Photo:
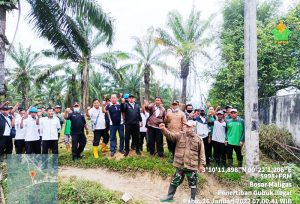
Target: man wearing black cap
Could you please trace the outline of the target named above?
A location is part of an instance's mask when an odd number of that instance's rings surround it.
[[[183,131],[184,123],[186,123],[187,122],[185,114],[180,110],[179,105],[179,101],[175,100],[174,100],[172,104],[172,109],[168,109],[165,119],[165,123],[169,131],[175,133],[182,131]],[[170,163],[173,163],[174,155],[175,153],[176,143],[173,142],[167,138],[167,142],[169,151],[172,153],[172,162]]]
[[[135,102],[135,98],[133,94],[130,94],[128,99],[128,103],[127,104],[123,98],[122,100],[121,108],[121,112],[125,114],[125,152],[124,157],[128,156],[129,152],[129,145],[130,139],[132,136],[132,141],[135,145],[137,155],[141,155],[139,141],[139,130],[142,120],[140,113],[140,106],[136,103]]]
[[[72,146],[72,160],[75,161],[76,159],[80,159],[82,157],[81,153],[82,153],[85,147],[86,143],[86,137],[84,133],[84,129],[86,129],[86,134],[88,134],[88,130],[84,116],[80,113],[80,107],[78,102],[75,102],[73,106],[73,111],[72,113],[70,108],[67,108],[64,114],[64,118],[67,120],[70,120],[71,124],[71,128]]]
[[[0,156],[4,155],[5,154],[12,154],[13,144],[11,134],[11,128],[14,127],[15,123],[14,118],[10,117],[9,114],[9,108],[8,106],[4,106],[1,108],[0,119]]]

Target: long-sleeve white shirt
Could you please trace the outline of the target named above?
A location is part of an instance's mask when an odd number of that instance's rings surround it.
[[[48,117],[44,117],[40,119],[39,123],[40,133],[42,137],[42,140],[58,140],[58,135],[59,131],[61,128],[60,121],[58,117],[54,117],[50,118]]]

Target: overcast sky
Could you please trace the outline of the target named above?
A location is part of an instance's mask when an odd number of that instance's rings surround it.
[[[158,27],[166,27],[166,17],[168,12],[176,9],[182,14],[184,18],[187,18],[193,6],[202,12],[201,19],[207,19],[212,14],[216,14],[214,22],[214,27],[217,28],[222,25],[222,9],[224,4],[224,0],[144,0],[97,0],[104,10],[115,20],[115,39],[112,50],[116,50],[131,51],[134,43],[131,39],[132,36],[136,36],[140,37],[145,35],[147,28],[151,26]],[[21,0],[22,7],[20,24],[14,44],[16,45],[20,42],[26,47],[31,46],[34,51],[39,51],[43,49],[51,48],[51,46],[47,40],[36,37],[38,36],[32,30],[32,26],[28,24],[28,19],[26,20],[29,8],[29,7],[25,0]],[[8,14],[7,21],[7,36],[10,42],[15,31],[18,13],[16,10]],[[197,61],[198,70],[210,69],[215,62],[208,63],[207,61],[202,61],[201,58]],[[204,82],[199,89],[199,87],[197,87],[195,95],[199,96],[202,93],[207,94],[210,83]],[[216,54],[215,45],[208,49],[212,55]],[[286,9],[292,0],[285,0],[284,6]],[[98,53],[108,49],[104,47],[97,49]],[[6,64],[9,68],[11,66],[11,62],[8,60]],[[161,76],[161,73],[156,73],[157,78]],[[173,60],[172,64],[177,65],[177,62]],[[217,56],[213,56],[215,60]],[[48,59],[44,61],[48,63]]]

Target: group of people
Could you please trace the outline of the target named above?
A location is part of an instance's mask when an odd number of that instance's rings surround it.
[[[0,156],[13,153],[13,140],[16,154],[48,154],[50,149],[53,154],[58,154],[58,142],[63,123],[65,126],[64,131],[66,148],[69,152],[71,146],[73,160],[81,159],[87,141],[86,136],[91,128],[93,135],[93,154],[96,160],[99,156],[98,149],[101,143],[101,152],[110,151],[110,156],[114,157],[117,151],[129,157],[130,149],[134,149],[137,155],[141,155],[144,145],[152,158],[157,154],[162,160],[164,156],[164,134],[166,138],[168,149],[172,155],[171,161],[176,169],[176,173],[170,185],[168,193],[161,201],[168,201],[172,200],[176,190],[183,180],[184,176],[187,176],[191,190],[191,200],[195,200],[197,179],[197,171],[204,171],[204,166],[213,161],[220,166],[233,166],[233,149],[236,154],[238,166],[241,167],[243,162],[242,149],[245,140],[244,131],[244,120],[238,116],[238,110],[230,106],[215,109],[207,103],[205,108],[194,109],[192,104],[181,105],[178,100],[173,101],[171,106],[166,110],[163,105],[162,98],[156,97],[154,102],[150,103],[145,100],[141,105],[135,101],[135,96],[131,94],[120,95],[112,94],[110,98],[106,98],[102,101],[98,99],[93,99],[92,106],[82,111],[78,102],[74,103],[72,108],[66,108],[63,115],[61,111],[62,107],[58,105],[47,109],[31,107],[27,110],[20,108],[18,103],[13,108],[6,103],[0,106],[1,111],[0,118]],[[91,126],[87,125],[86,118],[90,120]]]

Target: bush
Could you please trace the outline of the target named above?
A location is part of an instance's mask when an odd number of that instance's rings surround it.
[[[300,162],[298,153],[296,151],[296,146],[294,142],[293,138],[291,134],[288,130],[284,128],[280,128],[274,124],[270,124],[272,125],[262,125],[260,128],[259,139],[260,137],[260,144],[259,142],[260,149],[266,156],[272,159],[279,161],[294,162],[298,157],[298,162],[299,160]]]

